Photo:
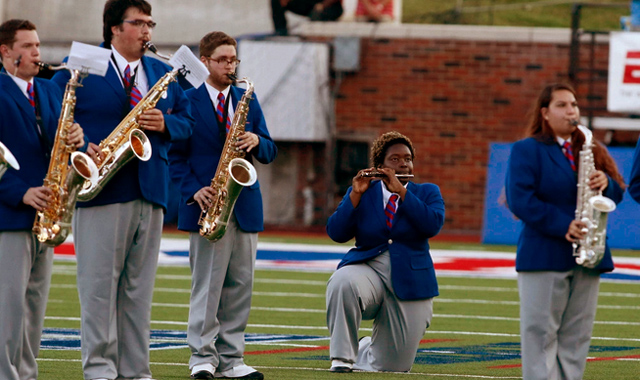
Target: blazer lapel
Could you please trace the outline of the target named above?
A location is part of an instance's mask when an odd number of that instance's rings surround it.
[[[34,109],[29,102],[27,98],[22,92],[18,86],[13,80],[12,78],[7,75],[0,75],[3,83],[2,84],[3,89],[13,98],[16,103],[18,107],[24,115],[26,120],[35,125],[36,121]],[[38,91],[37,87],[34,91]]]
[[[109,84],[119,97],[124,97],[126,95],[120,76],[116,71],[114,67],[112,62],[110,62],[107,72],[104,78],[105,82]]]
[[[382,199],[382,181],[378,180],[378,181],[372,183],[372,187],[369,191],[373,191],[372,195],[369,199],[368,204],[365,206],[374,209],[374,215],[376,215],[377,223],[386,226],[386,218],[384,213],[384,209],[381,201]]]
[[[217,137],[218,131],[218,127],[216,117],[210,97],[205,84],[202,84],[196,91],[193,97],[194,108],[201,115],[204,122],[209,130]]]
[[[571,180],[575,180],[576,176],[575,171],[571,167],[569,161],[562,151],[562,148],[557,144],[543,144],[549,156],[554,163],[559,167],[562,172],[568,176]]]

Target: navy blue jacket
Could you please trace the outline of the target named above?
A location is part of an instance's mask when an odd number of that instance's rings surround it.
[[[577,174],[572,169],[559,144],[542,142],[531,137],[514,143],[511,152],[506,177],[506,195],[509,208],[521,222],[521,232],[518,240],[516,266],[516,271],[569,271],[577,265],[573,256],[572,244],[565,239],[570,223],[574,220],[577,200]],[[621,202],[624,192],[617,182],[609,178],[609,183],[603,194],[617,203]],[[602,272],[613,270],[613,263],[608,245],[607,244],[604,258],[597,268]]]
[[[169,171],[168,150],[171,142],[188,138],[192,132],[193,122],[190,111],[190,104],[183,91],[176,81],[169,85],[166,98],[161,98],[155,107],[163,112],[166,128],[166,133],[144,131],[152,144],[152,155],[148,161],[142,162],[135,158],[118,171],[95,198],[88,202],[78,202],[76,207],[86,207],[126,202],[142,198],[166,209],[168,200]],[[82,87],[78,87],[76,91],[77,100],[75,111],[75,118],[91,142],[98,144],[112,132],[125,116],[123,111],[129,102],[118,74],[110,63],[106,76],[90,75],[82,80]],[[170,70],[170,66],[154,58],[143,56],[141,62],[149,84],[149,89],[165,74]],[[70,76],[67,70],[57,72],[52,80],[64,89]]]
[[[178,221],[179,230],[196,232],[201,227],[197,224],[201,214],[198,203],[186,204],[203,186],[209,186],[215,174],[225,141],[219,134],[216,116],[205,83],[198,88],[188,90],[186,93],[191,102],[193,115],[196,121],[193,134],[189,139],[173,144],[170,151],[171,173],[173,180],[178,184],[181,194]],[[260,144],[244,157],[251,162],[254,159],[263,164],[268,164],[275,159],[277,152],[276,146],[269,134],[261,107],[254,92],[250,102],[245,131],[257,134],[260,140]],[[242,189],[235,205],[234,212],[240,229],[246,232],[259,232],[263,230],[263,206],[259,180],[252,185]],[[241,88],[232,86],[229,93],[235,110],[245,90]]]
[[[22,198],[29,188],[42,186],[48,169],[49,160],[41,146],[36,127],[36,119],[33,107],[11,77],[3,69],[0,73],[0,139],[14,155],[20,166],[20,171],[9,168],[0,181],[0,231],[31,230],[34,222],[36,210],[22,202]],[[34,78],[34,89],[38,99],[43,127],[52,145],[54,141],[61,107],[62,94],[58,86],[47,80],[39,78]]]
[[[445,213],[444,201],[437,185],[427,183],[423,184],[408,183],[405,198],[398,206],[391,229],[387,228],[383,205],[381,181],[377,180],[371,182],[369,189],[363,193],[359,204],[355,209],[349,197],[352,190],[351,186],[337,209],[329,219],[327,225],[327,233],[332,240],[343,243],[355,238],[355,246],[343,258],[338,267],[365,262],[388,250],[391,262],[391,275],[394,292],[398,298],[408,300],[432,298],[439,294],[433,262],[430,255],[428,239],[438,234],[444,223]]]

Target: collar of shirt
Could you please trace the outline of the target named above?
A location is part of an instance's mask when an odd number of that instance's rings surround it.
[[[218,105],[218,94],[221,93],[225,96],[225,102],[228,98],[230,91],[230,85],[222,91],[219,91],[208,83],[205,81],[205,85],[210,98],[215,110]],[[229,102],[228,116],[231,120],[233,117],[233,103]]]
[[[113,65],[114,69],[119,70],[119,78],[124,88],[124,83],[121,81],[124,77],[124,71],[129,64],[132,76],[135,71],[136,73],[135,80],[135,84],[136,88],[140,91],[143,96],[148,92],[149,88],[146,75],[144,71],[144,67],[141,63],[141,59],[135,60],[137,61],[128,62],[116,49],[112,47],[113,56],[115,60],[116,66],[112,60],[111,64]]]
[[[13,74],[7,72],[7,74],[11,77],[22,92],[28,100],[28,95],[27,91],[28,83],[31,83],[33,87],[34,85],[34,81],[33,77],[30,81],[25,81],[25,80],[13,75]]]
[[[392,193],[388,190],[384,181],[380,180],[381,187],[382,189],[382,193],[383,209],[387,207],[386,206],[392,194],[398,194],[396,193]],[[404,185],[405,189],[407,187],[408,183]]]
[[[562,138],[557,136],[557,141],[560,146],[560,147],[564,149],[564,145],[565,141],[567,141],[571,142],[571,140],[570,138],[566,140]]]

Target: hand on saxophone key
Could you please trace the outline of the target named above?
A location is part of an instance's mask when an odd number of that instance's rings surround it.
[[[203,212],[212,206],[216,194],[214,190],[211,186],[205,186],[198,191],[194,194],[193,199],[198,203],[200,207]]]
[[[96,163],[103,162],[101,161],[105,158],[105,154],[100,148],[97,144],[90,142],[87,149],[86,154]]]
[[[163,112],[156,108],[152,108],[142,113],[138,118],[138,123],[143,130],[153,131],[163,133],[166,129]]]
[[[246,132],[240,135],[236,144],[237,148],[244,151],[249,152],[254,148],[259,145],[260,140],[258,135],[251,132]]]
[[[53,192],[49,188],[44,186],[38,187],[32,187],[27,190],[22,199],[23,203],[27,205],[32,207],[38,211],[42,211],[47,207],[53,196]]]
[[[78,149],[85,145],[84,134],[82,129],[78,123],[73,123],[69,129],[66,138],[66,144],[74,146]]]
[[[565,237],[566,240],[572,243],[574,243],[582,239],[587,231],[587,225],[581,221],[577,220],[573,220],[570,225]]]
[[[607,188],[608,184],[609,181],[607,176],[603,171],[597,170],[592,173],[592,174],[589,179],[589,184],[590,188],[594,190],[603,191]]]

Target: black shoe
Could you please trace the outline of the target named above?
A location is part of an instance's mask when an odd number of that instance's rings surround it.
[[[214,379],[214,375],[210,372],[207,370],[201,370],[190,376],[193,379]]]
[[[339,373],[350,373],[352,372],[352,368],[345,366],[336,366],[330,368],[330,372]]]

